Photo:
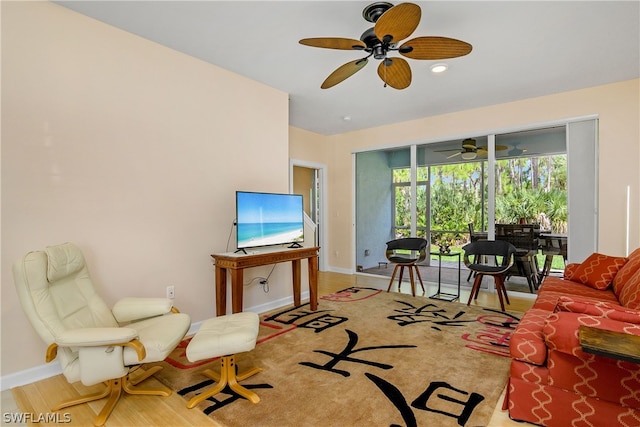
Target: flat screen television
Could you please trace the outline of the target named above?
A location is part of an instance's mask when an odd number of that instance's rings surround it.
[[[292,247],[299,247],[304,238],[303,195],[236,191],[236,234],[238,251],[246,248],[286,244],[292,244]]]

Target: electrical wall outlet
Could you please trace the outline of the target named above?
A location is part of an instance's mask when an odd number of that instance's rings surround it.
[[[166,291],[166,297],[170,299],[174,299],[175,297],[175,287],[173,286],[167,286]]]

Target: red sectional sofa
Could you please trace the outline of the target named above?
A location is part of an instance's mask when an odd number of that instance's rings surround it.
[[[594,253],[581,264],[566,265],[563,278],[547,277],[541,285],[534,306],[526,312],[510,340],[511,368],[504,406],[512,419],[550,427],[563,426],[640,426],[640,365],[629,362],[583,352],[578,339],[578,329],[581,324],[640,336],[640,249],[636,249],[629,257],[613,257]]]

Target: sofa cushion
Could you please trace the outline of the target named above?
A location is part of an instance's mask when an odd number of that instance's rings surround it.
[[[613,280],[613,289],[615,294],[619,296],[624,286],[627,282],[636,272],[640,270],[640,247],[631,253],[628,257],[627,263],[620,269],[616,275]]]
[[[581,283],[575,282],[552,276],[546,277],[538,291],[538,297],[534,305],[535,308],[543,308],[549,311],[553,311],[557,302],[557,298],[561,295],[575,295],[613,303],[618,303],[618,299],[611,289],[599,290],[592,288]]]
[[[585,284],[595,289],[603,290],[608,288],[611,285],[614,278],[622,266],[627,262],[627,258],[623,257],[615,257],[598,253],[593,253],[573,271],[573,274],[567,279]]]
[[[640,309],[640,269],[635,272],[635,274],[628,279],[621,291],[619,297],[620,302],[623,306],[634,309]]]
[[[554,312],[568,312],[588,315],[610,319],[633,324],[640,324],[640,310],[636,310],[628,308],[615,304],[578,297],[560,296]]]

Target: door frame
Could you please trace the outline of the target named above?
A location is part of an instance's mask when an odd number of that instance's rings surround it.
[[[318,209],[320,218],[318,223],[319,227],[318,239],[319,251],[319,271],[327,271],[327,258],[328,250],[326,242],[327,242],[328,219],[327,212],[327,200],[326,196],[327,188],[327,175],[326,171],[327,167],[325,164],[318,163],[297,159],[290,159],[289,164],[289,192],[293,192],[293,170],[294,166],[302,167],[311,169],[315,169],[318,173]]]

